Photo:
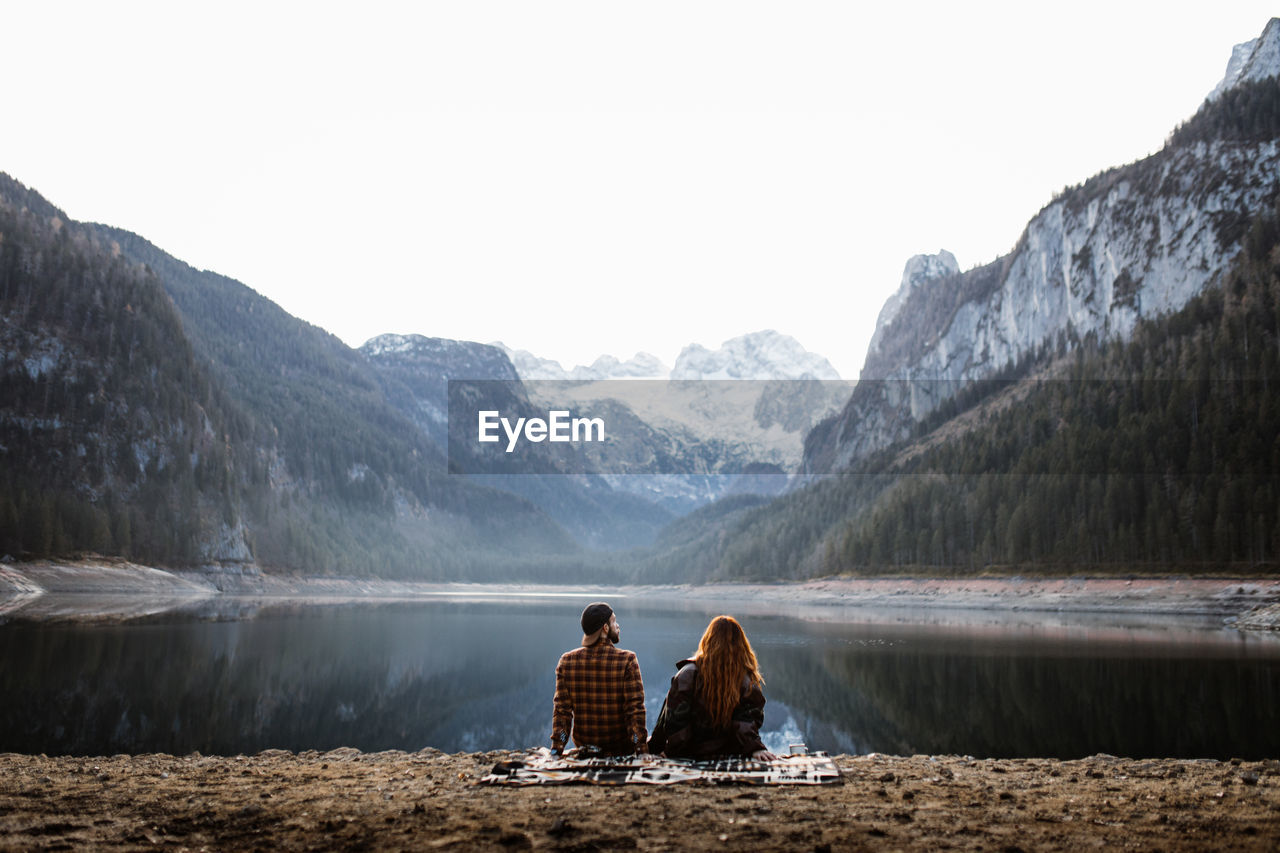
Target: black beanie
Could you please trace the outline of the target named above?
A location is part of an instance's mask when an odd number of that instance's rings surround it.
[[[596,602],[588,605],[581,614],[581,625],[584,635],[589,636],[597,631],[608,622],[613,613],[612,609],[608,604],[601,602]]]

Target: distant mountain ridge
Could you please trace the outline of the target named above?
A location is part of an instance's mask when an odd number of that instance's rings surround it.
[[[601,355],[588,366],[579,365],[567,370],[556,360],[539,357],[528,351],[509,348],[501,342],[494,342],[493,346],[504,350],[522,379],[537,380],[590,381],[633,378],[665,378],[671,370],[654,355],[644,352],[638,352],[630,359],[622,361],[611,355]]]
[[[451,465],[469,472],[449,478],[493,487],[520,496],[547,513],[582,544],[607,551],[648,544],[674,514],[649,496],[632,495],[615,489],[604,479],[579,470],[565,454],[525,455],[528,446],[502,461],[514,463],[522,473],[509,475],[488,470],[477,457],[476,448],[457,437],[470,434],[475,425],[461,422],[458,413],[451,413],[448,388],[450,380],[485,380],[475,386],[485,394],[486,406],[511,419],[546,416],[546,410],[534,406],[508,355],[496,345],[414,335],[384,334],[369,340],[358,350],[374,368],[388,401],[438,447],[446,451]]]
[[[579,365],[567,371],[557,361],[541,358],[525,350],[514,350],[499,342],[493,344],[507,352],[522,379],[540,380],[591,381],[635,378],[693,380],[717,380],[721,379],[764,380],[806,379],[839,380],[839,374],[826,358],[807,350],[793,337],[771,330],[761,330],[726,340],[714,351],[695,343],[684,346],[671,369],[650,353],[641,352],[623,362],[610,355],[602,355],[589,366]]]
[[[722,496],[747,491],[775,494],[787,486],[787,475],[798,466],[804,432],[847,396],[847,386],[837,383],[767,381],[723,383],[717,376],[703,385],[642,377],[645,382],[582,378],[568,379],[558,367],[551,372],[557,379],[523,379],[499,346],[407,335],[381,335],[359,349],[378,372],[387,398],[437,445],[448,450],[451,466],[471,479],[520,494],[544,509],[580,540],[593,547],[614,548],[648,544],[656,536],[659,524]],[[465,439],[476,427],[449,410],[448,382],[467,379],[496,380],[477,383],[468,394],[482,396],[485,407],[512,419],[544,416],[552,408],[607,415],[609,443],[603,452],[586,445],[572,452],[566,447],[523,445],[514,452],[491,458]],[[770,331],[729,341],[721,354],[769,375],[810,369],[813,363],[826,361],[804,352],[794,340]]]

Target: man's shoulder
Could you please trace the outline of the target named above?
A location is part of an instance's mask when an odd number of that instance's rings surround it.
[[[582,657],[587,650],[585,647],[577,647],[562,654],[559,659],[561,664],[569,663]]]
[[[560,656],[560,663],[571,663],[590,660],[612,660],[628,662],[636,659],[636,654],[632,651],[619,648],[611,644],[604,644],[599,643],[590,647],[580,647],[569,650]]]
[[[637,659],[636,655],[633,651],[620,648],[611,645],[606,649],[602,650],[602,656],[607,656],[622,661],[630,662]]]

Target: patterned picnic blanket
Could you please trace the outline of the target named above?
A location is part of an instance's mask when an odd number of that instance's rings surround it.
[[[684,782],[729,783],[764,785],[800,784],[809,785],[838,783],[844,781],[832,758],[821,752],[803,755],[781,756],[769,762],[747,759],[690,760],[643,755],[619,757],[578,757],[571,754],[556,756],[542,747],[521,759],[498,763],[479,783],[483,784],[536,785],[583,783],[603,785],[646,784],[664,785]]]

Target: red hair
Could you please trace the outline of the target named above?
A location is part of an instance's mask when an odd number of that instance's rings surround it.
[[[714,726],[721,728],[729,726],[733,711],[741,696],[743,677],[747,677],[752,687],[764,684],[755,655],[741,625],[731,616],[721,615],[712,620],[701,638],[695,658],[700,674],[697,693]]]

